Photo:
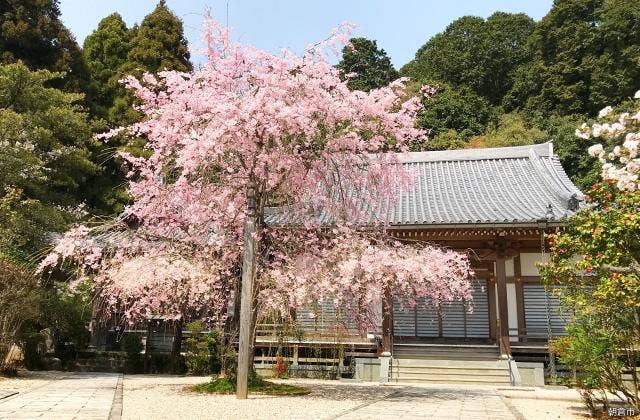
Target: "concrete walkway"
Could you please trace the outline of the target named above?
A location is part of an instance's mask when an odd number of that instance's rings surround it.
[[[0,400],[0,419],[34,418],[39,419],[109,419],[112,413],[112,418],[119,418],[120,412],[111,413],[116,393],[120,375],[104,373],[68,373],[58,378],[52,379],[36,386]]]

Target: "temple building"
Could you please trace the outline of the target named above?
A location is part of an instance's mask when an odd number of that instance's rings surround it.
[[[582,205],[583,195],[568,178],[554,152],[552,143],[525,146],[407,153],[402,158],[402,164],[418,175],[411,188],[400,194],[386,215],[391,231],[399,239],[424,241],[468,253],[475,273],[473,281],[473,313],[466,312],[462,301],[436,307],[426,302],[404,311],[394,300],[392,291],[386,294],[381,306],[393,308],[392,313],[383,312],[383,323],[375,334],[362,335],[342,333],[340,337],[341,350],[332,356],[325,351],[325,359],[337,359],[340,367],[347,365],[355,366],[356,375],[364,379],[434,381],[506,383],[540,383],[541,368],[552,363],[547,346],[548,338],[562,335],[569,315],[561,312],[557,298],[546,290],[541,283],[536,263],[545,260],[549,249],[544,236],[561,228],[564,221]],[[328,304],[317,317],[310,319],[303,313],[298,313],[298,324],[306,333],[304,339],[287,341],[292,349],[289,359],[295,367],[311,359],[308,348],[330,349],[337,340],[330,327],[334,309]],[[256,368],[273,361],[270,350],[277,344],[268,328],[262,328],[257,337]],[[265,221],[278,224],[277,214]]]

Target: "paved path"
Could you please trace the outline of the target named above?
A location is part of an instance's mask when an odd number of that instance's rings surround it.
[[[0,419],[34,418],[39,419],[100,419],[105,420],[109,418],[118,382],[119,375],[104,373],[69,373],[58,379],[54,379],[34,388],[0,400]]]

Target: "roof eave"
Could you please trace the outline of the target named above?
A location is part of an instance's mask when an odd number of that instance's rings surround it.
[[[539,222],[526,222],[484,223],[469,223],[447,224],[395,224],[389,225],[389,230],[413,230],[452,229],[489,229],[512,228],[535,228],[558,227],[562,226],[565,223],[561,221],[541,221]]]

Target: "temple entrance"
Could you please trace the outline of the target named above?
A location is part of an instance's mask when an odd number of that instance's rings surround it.
[[[490,340],[490,328],[489,305],[487,281],[483,279],[477,279],[472,282],[473,290],[473,313],[466,312],[464,302],[455,302],[443,304],[439,307],[435,307],[429,302],[424,300],[418,303],[415,308],[401,308],[398,302],[394,299],[394,336],[403,339],[437,340],[441,339],[454,340]]]

